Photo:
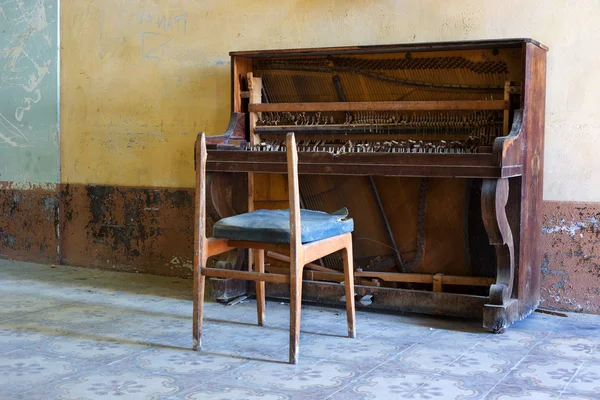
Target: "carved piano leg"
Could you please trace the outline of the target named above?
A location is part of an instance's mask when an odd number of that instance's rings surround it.
[[[500,333],[518,318],[518,300],[511,298],[515,271],[515,262],[513,237],[506,213],[506,207],[509,195],[509,181],[505,179],[492,179],[483,181],[481,199],[482,215],[485,228],[489,238],[490,244],[496,246],[497,272],[496,283],[490,286],[489,303],[484,306],[484,326],[496,333]]]

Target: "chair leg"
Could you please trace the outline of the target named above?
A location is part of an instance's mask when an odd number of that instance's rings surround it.
[[[354,285],[353,262],[353,255],[351,239],[346,248],[342,250],[344,269],[345,284],[346,304],[348,331],[348,335],[351,339],[356,337],[355,314],[355,298]]]
[[[290,333],[289,356],[289,364],[297,364],[298,360],[299,352],[300,327],[301,313],[302,285],[302,272],[303,266],[298,265],[297,259],[292,258],[290,264]]]
[[[200,265],[205,265],[204,260],[201,264],[196,266],[194,271],[193,298],[193,350],[199,351],[201,347],[201,342],[203,318],[204,290],[205,290],[205,276],[200,273]],[[203,260],[200,255],[200,260]]]
[[[264,326],[266,322],[265,303],[265,281],[256,281],[256,293],[257,307],[258,325]],[[263,273],[265,272],[264,263],[264,249],[255,249],[255,267],[258,272]]]

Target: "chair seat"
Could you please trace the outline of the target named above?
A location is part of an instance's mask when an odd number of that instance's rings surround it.
[[[276,243],[290,243],[290,221],[289,210],[257,210],[252,212],[237,215],[222,219],[215,223],[213,229],[213,237],[234,240]],[[347,218],[348,210],[344,208],[331,214],[319,211],[301,210],[301,239],[303,243],[317,241],[353,231],[353,219]]]

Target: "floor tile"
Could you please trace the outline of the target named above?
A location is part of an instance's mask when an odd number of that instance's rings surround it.
[[[80,363],[93,364],[105,364],[123,359],[139,352],[147,350],[150,346],[142,344],[116,340],[99,338],[93,335],[78,336],[66,335],[61,335],[50,340],[28,346],[26,349],[40,351],[47,354],[56,356],[58,358],[66,358]]]
[[[508,329],[502,334],[494,334],[486,335],[476,346],[477,349],[495,351],[510,352],[514,351],[525,355],[535,347],[539,343],[545,339],[550,333],[533,331]]]
[[[379,338],[368,337],[362,340],[343,337],[331,337],[315,334],[310,342],[306,343],[302,343],[301,353],[312,358],[327,359],[366,364],[367,363],[376,365],[396,355],[412,345],[410,344],[398,344]]]
[[[594,339],[598,343],[600,343],[600,321],[596,321],[595,319],[574,319],[572,318],[565,321],[561,324],[556,327],[555,332],[569,335],[573,336],[584,337],[588,337]]]
[[[390,361],[390,364],[395,364],[412,368],[416,371],[427,372],[440,372],[453,363],[460,359],[465,353],[467,349],[455,347],[450,347],[443,349],[437,348],[433,348],[425,344],[419,343],[409,348]]]
[[[447,375],[482,380],[491,380],[497,383],[523,358],[513,353],[508,353],[471,349],[456,360],[443,369],[443,373]]]
[[[160,346],[173,344],[179,339],[186,335],[190,336],[190,346],[191,344],[191,318],[174,317],[160,313],[136,313],[123,317],[113,318],[85,331],[89,334],[100,338],[109,339]]]
[[[589,360],[593,361],[600,362],[600,344],[599,344],[593,349],[592,349],[588,357]]]
[[[90,400],[95,399],[117,398],[143,400],[150,399],[154,400],[163,399],[182,390],[172,377],[145,373],[137,371],[114,370],[112,371],[92,371],[78,376],[60,380],[50,385],[27,392],[22,396],[32,399]]]
[[[17,294],[11,293],[11,296],[2,296],[0,299],[0,322],[6,321],[23,315],[26,313],[38,313],[38,315],[44,312],[44,310],[52,310],[65,304],[59,300],[58,300],[44,296],[34,296],[27,294]]]
[[[579,393],[589,395],[594,395],[600,398],[600,362],[595,362],[585,361],[572,378],[568,384],[565,390],[570,393]]]
[[[368,374],[354,383],[344,388],[330,397],[330,399],[398,399],[402,398],[425,399],[475,399],[482,395],[477,390],[465,387],[461,379],[416,372],[408,370],[391,372],[383,368]]]
[[[598,400],[599,397],[600,399],[600,395],[598,392],[585,394],[586,393],[574,393],[567,391],[566,391],[561,394],[560,399],[565,400]]]
[[[11,322],[7,322],[3,323],[0,323],[0,354],[12,351],[37,343],[44,341],[49,340],[50,336],[46,333],[40,330],[27,328]]]
[[[40,323],[49,326],[60,326],[94,328],[105,323],[121,318],[129,318],[135,314],[126,310],[113,307],[98,305],[91,305],[79,303],[65,306],[47,309],[39,313]]]
[[[580,359],[584,359],[588,357],[596,347],[596,342],[588,337],[581,337],[556,333],[554,332],[549,335],[541,342],[531,350],[530,355],[531,355],[555,358]]]
[[[456,331],[445,329],[438,329],[431,334],[421,339],[420,342],[431,348],[443,349],[452,347],[461,349],[465,351],[472,347],[476,346],[485,339],[490,337],[490,334],[483,331],[482,329],[475,332],[469,331]]]
[[[18,393],[28,390],[34,387],[42,385],[58,378],[65,377],[76,373],[82,368],[87,368],[87,366],[80,365],[72,360],[61,359],[34,351],[20,350],[0,355],[0,381],[5,383],[2,387],[3,391]]]
[[[518,321],[508,328],[510,330],[531,331],[544,332],[549,332],[553,331],[563,323],[564,318],[562,317],[547,314],[532,312],[528,317],[520,321]]]
[[[351,380],[368,371],[365,369],[361,370],[359,366],[333,361],[323,361],[313,360],[303,357],[298,365],[292,365],[285,363],[261,362],[252,362],[241,367],[232,374],[226,375],[214,382],[223,385],[233,385],[257,392],[266,391],[281,394],[291,399],[323,399],[349,384]]]
[[[545,400],[558,399],[561,392],[537,388],[534,388],[522,386],[497,385],[482,399],[484,400]]]
[[[583,362],[579,360],[555,359],[543,357],[527,356],[520,362],[502,382],[502,384],[512,386],[519,386],[543,389],[550,389],[562,391],[573,377]]]
[[[600,316],[569,313],[567,318],[535,313],[498,335],[491,334],[481,327],[481,322],[413,314],[388,314],[360,311],[356,313],[357,339],[348,339],[345,309],[302,305],[299,365],[289,365],[289,303],[267,301],[267,326],[257,326],[255,299],[250,298],[232,306],[206,301],[202,346],[199,352],[191,350],[192,305],[190,280],[58,266],[39,265],[0,260],[0,280],[11,284],[0,286],[0,382],[0,400],[129,398],[134,399],[254,399],[258,400],[329,399],[555,399],[600,399]]]
[[[250,389],[241,385],[237,385],[236,382],[225,384],[214,382],[210,382],[198,386],[180,397],[174,397],[171,399],[200,400],[284,400],[293,400],[294,397],[266,389]],[[297,399],[301,399],[303,395],[300,395]]]

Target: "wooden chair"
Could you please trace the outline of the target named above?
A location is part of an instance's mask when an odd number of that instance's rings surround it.
[[[197,176],[196,181],[196,214],[195,237],[193,314],[193,348],[198,351],[201,346],[205,277],[231,278],[256,281],[256,289],[258,324],[265,325],[265,282],[282,283],[290,283],[290,330],[289,363],[296,364],[298,360],[303,266],[311,262],[341,250],[343,255],[348,333],[349,338],[355,338],[355,318],[352,251],[351,233],[353,229],[353,219],[342,219],[339,215],[307,210],[300,210],[296,141],[293,133],[288,133],[286,138],[289,198],[289,210],[259,210],[222,219],[214,225],[213,237],[207,239],[205,234],[206,208],[206,192],[205,179],[207,154],[205,137],[203,132],[196,143]],[[237,248],[255,249],[255,272],[249,261],[249,271],[228,270],[213,268],[206,268],[206,262],[209,257]],[[264,250],[270,250],[290,255],[290,275],[268,273],[264,272]]]

